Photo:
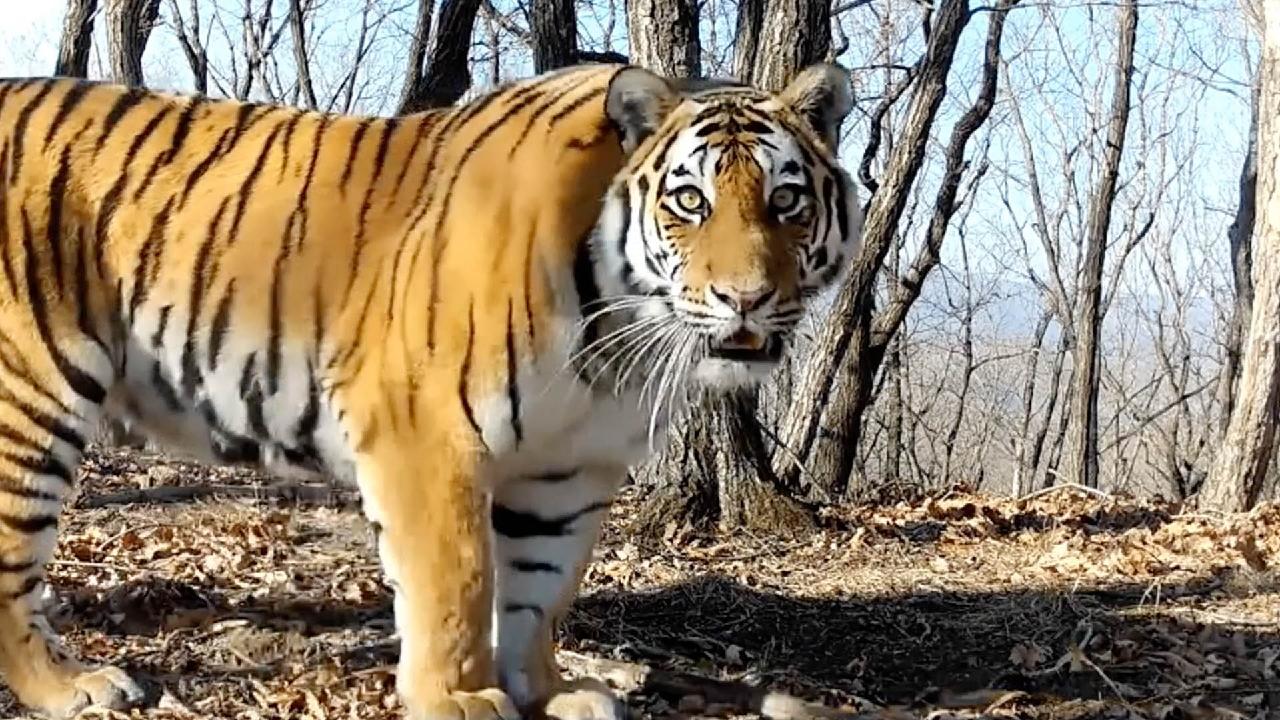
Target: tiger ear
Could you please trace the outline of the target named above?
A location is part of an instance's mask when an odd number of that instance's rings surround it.
[[[830,63],[817,63],[802,70],[780,94],[781,100],[806,120],[834,152],[838,144],[840,125],[852,109],[851,74],[841,66]]]
[[[611,80],[607,90],[606,113],[619,130],[624,152],[629,155],[650,135],[657,129],[670,111],[678,103],[679,97],[677,90],[665,79],[647,70],[637,67],[629,67],[617,72]]]

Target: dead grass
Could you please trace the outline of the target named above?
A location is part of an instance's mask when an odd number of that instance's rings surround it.
[[[1056,492],[1022,504],[957,494],[905,506],[844,508],[830,514],[828,528],[801,542],[762,537],[686,537],[673,529],[662,543],[636,544],[621,523],[634,516],[639,490],[630,487],[615,509],[580,598],[562,632],[562,662],[573,672],[604,672],[619,685],[634,713],[647,717],[744,714],[762,698],[742,688],[764,686],[863,717],[1255,717],[1280,716],[1280,507],[1269,506],[1244,517],[1185,515],[1174,506]],[[151,686],[152,703],[132,716],[151,718],[399,718],[394,692],[391,608],[353,492],[318,487],[286,489],[245,471],[216,470],[142,454],[115,451],[91,456],[77,509],[69,515],[50,577],[63,605],[57,616],[71,644],[86,656],[124,666]],[[0,716],[18,711],[0,690]]]

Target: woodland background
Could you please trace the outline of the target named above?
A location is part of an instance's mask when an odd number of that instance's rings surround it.
[[[661,460],[636,473],[639,481],[659,485],[649,517],[773,528],[809,524],[815,505],[857,498],[903,497],[957,485],[1018,496],[1064,482],[1240,510],[1276,493],[1276,470],[1269,451],[1248,476],[1224,471],[1206,486],[1238,392],[1243,341],[1253,299],[1250,242],[1254,205],[1250,137],[1258,74],[1260,6],[1237,0],[1096,3],[1071,0],[924,3],[908,0],[266,0],[69,0],[62,12],[24,10],[32,19],[10,25],[4,74],[57,72],[345,112],[402,113],[473,96],[496,83],[572,62],[629,60],[674,75],[730,76],[777,88],[805,63],[830,58],[853,70],[857,107],[844,129],[841,156],[869,204],[865,259],[849,284],[824,300],[794,358],[763,393],[720,403],[674,439]]]

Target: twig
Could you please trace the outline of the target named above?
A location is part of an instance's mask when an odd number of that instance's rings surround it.
[[[1067,483],[1053,486],[1032,492],[1019,498],[1018,501],[1023,502],[1060,491],[1067,490],[1077,490],[1084,493],[1093,495],[1100,498],[1109,500],[1113,498],[1111,494],[1101,490],[1076,483]]]
[[[293,485],[271,486],[195,485],[191,486],[166,486],[116,492],[84,497],[75,504],[77,508],[100,508],[115,505],[146,504],[169,504],[189,501],[202,498],[245,498],[259,500],[273,499],[295,501],[329,502],[336,500],[338,505],[347,504],[339,495],[343,492],[328,486],[303,486]]]

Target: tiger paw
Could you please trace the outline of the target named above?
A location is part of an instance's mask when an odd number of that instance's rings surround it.
[[[408,715],[413,720],[521,720],[515,705],[507,694],[501,690],[493,688],[474,692],[455,691],[448,694],[427,700],[417,707],[412,707]]]
[[[553,694],[544,706],[544,714],[550,720],[622,720],[626,717],[625,708],[606,684],[598,680],[586,678],[567,683]]]
[[[64,686],[50,689],[43,697],[31,704],[49,717],[61,720],[75,717],[84,710],[91,708],[118,710],[126,709],[142,701],[145,696],[141,687],[123,670],[110,666],[88,669],[70,677]]]

